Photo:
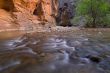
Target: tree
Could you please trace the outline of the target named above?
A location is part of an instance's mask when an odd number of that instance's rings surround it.
[[[80,0],[77,5],[76,10],[77,15],[79,15],[85,17],[87,20],[87,26],[94,27],[95,27],[100,23],[102,22],[103,18],[105,18],[109,13],[110,15],[110,6],[108,1],[104,0]]]

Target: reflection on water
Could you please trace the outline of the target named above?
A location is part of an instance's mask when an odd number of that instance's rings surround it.
[[[22,36],[23,33],[19,32],[8,32],[0,33],[0,56],[0,73],[110,73],[110,34],[107,32],[96,32],[98,31],[92,32],[87,32],[86,30],[86,33],[77,33],[69,32],[62,35],[61,33],[37,33],[33,35],[32,34],[28,34],[28,36]]]

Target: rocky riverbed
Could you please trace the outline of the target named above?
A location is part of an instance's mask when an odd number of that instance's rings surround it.
[[[89,29],[85,30],[83,29],[79,31],[75,31],[57,32],[44,32],[30,33],[25,34],[21,32],[14,32],[0,33],[0,34],[2,37],[0,39],[0,73],[110,73],[110,36],[109,31],[107,28],[106,30],[102,29],[100,30],[96,29],[96,30]]]

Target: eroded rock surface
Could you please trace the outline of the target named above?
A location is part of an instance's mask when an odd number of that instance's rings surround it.
[[[62,22],[66,20],[60,20],[61,16],[60,11],[59,9],[63,7],[66,2],[68,5],[69,16],[73,17],[75,12],[75,8],[76,0],[0,0],[0,25],[3,30],[6,29],[22,29],[29,30],[38,29],[40,27],[47,28],[53,26],[54,26],[59,23],[58,22],[57,20],[59,20],[59,22]],[[68,18],[63,17],[63,18],[68,19]]]
[[[49,24],[49,26],[54,25],[55,25],[55,17],[57,14],[58,4],[58,0],[0,0],[0,19],[1,17],[0,22],[1,20],[0,25],[4,30],[4,28],[9,29],[11,27],[12,29],[12,26],[17,25],[20,27],[30,28],[34,28],[32,27],[39,25],[37,26],[44,24],[42,25],[47,24]],[[42,19],[40,18],[38,13],[41,13],[42,10],[41,18],[42,16]]]

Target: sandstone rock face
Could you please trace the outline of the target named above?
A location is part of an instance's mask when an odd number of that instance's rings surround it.
[[[55,16],[57,15],[58,11],[58,0],[39,0],[37,5],[36,6],[36,11],[39,10],[37,14],[36,12],[35,15],[39,15],[37,16],[41,15],[41,17],[42,19],[40,20],[44,20],[48,22],[49,22],[49,23],[54,25],[55,23]],[[38,9],[41,8],[40,10]],[[42,13],[40,14],[38,13]],[[39,7],[39,5],[40,5],[40,6]],[[39,11],[40,11],[41,12],[39,12]]]
[[[32,14],[34,12],[36,5],[38,2],[38,0],[13,0],[13,3],[16,10],[18,12],[26,13],[27,12]]]
[[[42,25],[42,21],[45,25],[46,24],[50,25],[48,26],[55,25],[55,16],[56,16],[58,12],[57,13],[58,9],[58,0],[0,0],[0,18],[3,18],[1,19],[0,19],[1,23],[0,21],[0,26],[4,26],[1,28],[5,28],[6,26],[6,29],[15,25],[19,25],[16,27],[29,28],[33,28],[33,27],[38,25],[38,26]],[[36,12],[36,11],[40,13],[41,13],[42,10],[42,14],[40,16],[43,18],[39,18],[39,14],[37,13]],[[39,11],[39,7],[41,7],[40,9]]]
[[[13,11],[14,9],[14,7],[13,0],[0,0],[0,7],[1,9],[5,9],[7,11]]]
[[[56,19],[59,14],[58,11],[59,13],[59,8],[63,7],[64,3],[67,3],[69,6],[71,13],[75,13],[74,12],[73,8],[75,4],[74,4],[76,0],[0,0],[0,28],[5,29],[17,28],[26,29],[26,30],[28,29],[30,30],[37,29],[37,27],[43,27],[47,26],[45,27],[55,26],[56,24]]]
[[[6,29],[9,28],[17,28],[18,25],[16,25],[13,18],[10,13],[9,13],[6,11],[2,9],[0,9],[0,30]]]
[[[46,20],[52,23],[55,23],[54,19],[54,15],[55,17],[57,15],[57,11],[58,7],[57,8],[58,4],[58,1],[56,0],[41,0],[44,2],[42,3],[44,15],[45,19],[48,19]]]

